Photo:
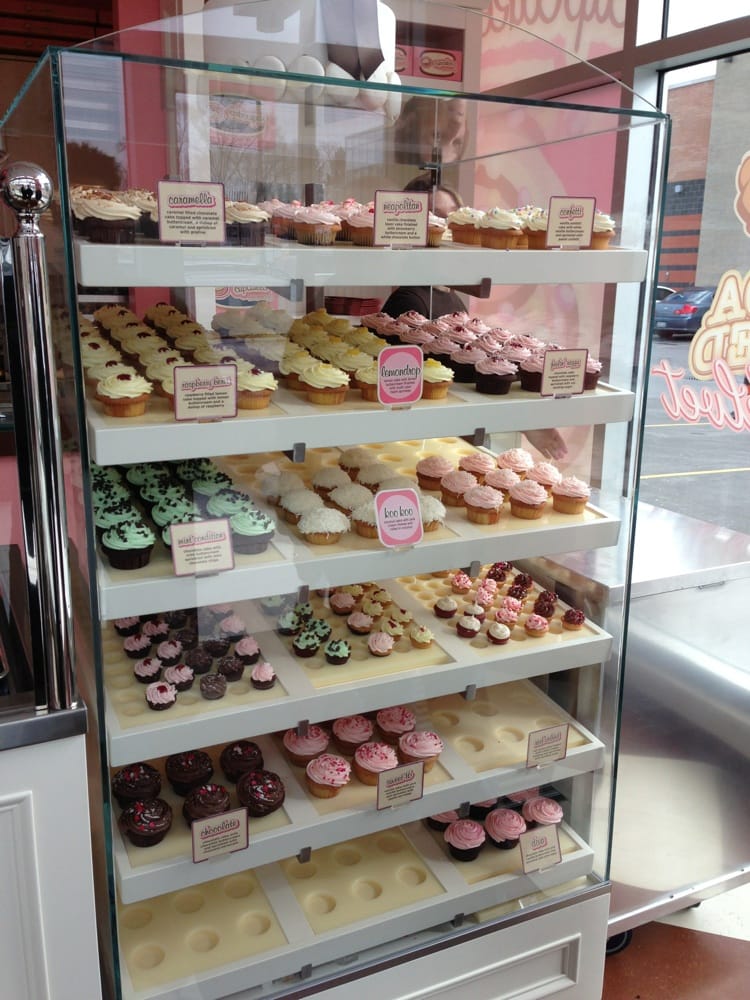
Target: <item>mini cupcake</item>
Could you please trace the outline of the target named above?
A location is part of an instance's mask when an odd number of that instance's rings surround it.
[[[344,665],[350,659],[351,653],[351,647],[350,643],[342,639],[330,639],[326,644],[324,648],[324,654],[327,663],[336,666]]]
[[[274,687],[276,680],[276,674],[271,664],[267,660],[256,664],[251,671],[250,675],[250,679],[252,687],[257,690],[268,690]]]
[[[370,634],[368,641],[368,650],[371,655],[379,657],[386,657],[390,655],[393,649],[395,643],[394,638],[383,631],[379,631]]]
[[[180,661],[183,651],[182,644],[174,640],[166,640],[158,645],[156,652],[164,667],[174,666]]]
[[[246,635],[246,626],[244,621],[237,614],[231,614],[220,620],[217,628],[219,636],[225,638],[231,642],[236,642]]]
[[[354,611],[356,604],[355,598],[351,593],[335,592],[329,598],[329,605],[334,614],[342,617],[346,617]]]
[[[227,655],[220,658],[217,664],[217,672],[224,676],[228,683],[232,683],[241,679],[243,675],[245,667],[243,661],[239,657],[232,655]]]
[[[503,623],[496,621],[487,626],[487,638],[490,643],[496,645],[505,645],[509,640],[511,635],[511,631],[510,627]]]
[[[439,618],[448,619],[453,618],[457,612],[458,608],[458,604],[453,598],[446,596],[441,598],[434,604],[433,609],[435,616]]]
[[[178,692],[188,691],[193,685],[194,681],[194,672],[190,667],[183,663],[179,663],[175,665],[164,668],[163,680],[167,683],[172,684]]]
[[[416,473],[419,487],[425,491],[439,492],[441,488],[440,484],[443,477],[454,470],[453,463],[441,455],[431,455],[417,462]]]
[[[150,637],[141,632],[138,632],[125,638],[123,642],[123,650],[128,658],[137,660],[141,658],[150,651],[152,644]]]
[[[425,774],[432,769],[444,747],[442,739],[435,732],[415,730],[404,734],[399,738],[398,745],[399,757],[403,763],[414,763],[423,762]]]
[[[468,520],[477,524],[487,525],[496,524],[499,520],[504,498],[503,493],[488,486],[480,486],[469,488],[464,494],[464,501]]]
[[[549,623],[547,619],[537,613],[532,613],[526,620],[524,624],[524,629],[527,635],[534,638],[542,637],[549,631]]]
[[[497,848],[507,850],[515,847],[521,834],[526,832],[526,823],[522,816],[514,809],[498,808],[489,813],[485,820],[485,830],[489,843]]]
[[[479,633],[481,629],[481,623],[478,618],[470,615],[462,615],[456,623],[456,634],[462,638],[471,639],[476,637]]]
[[[332,754],[324,753],[307,763],[305,770],[306,783],[309,790],[313,796],[325,799],[335,797],[350,780],[351,774],[351,765],[342,757]]]
[[[386,743],[373,741],[368,741],[358,746],[354,752],[353,766],[355,775],[363,784],[371,786],[377,785],[379,774],[398,766],[398,757],[395,749]]]
[[[315,631],[304,629],[296,635],[292,643],[292,650],[295,655],[300,658],[311,658],[317,653],[323,641]]]
[[[340,752],[350,756],[354,754],[358,747],[372,740],[374,728],[373,723],[363,715],[356,715],[340,718],[335,720],[332,727],[333,738]]]
[[[213,673],[207,673],[200,677],[199,686],[201,695],[204,700],[218,700],[225,696],[227,688],[227,683],[226,678],[219,674]]]
[[[373,625],[373,617],[357,610],[347,617],[347,626],[352,634],[359,635],[366,635],[370,633]]]
[[[145,684],[149,684],[158,680],[161,676],[162,664],[158,658],[154,657],[146,657],[137,661],[134,667],[134,676],[139,683]]]
[[[434,640],[434,636],[432,632],[424,626],[414,623],[409,630],[409,638],[412,646],[417,649],[425,649],[429,648]]]
[[[580,514],[584,512],[590,496],[590,488],[586,483],[575,477],[566,477],[552,487],[552,506],[555,511],[565,514]]]
[[[234,655],[241,659],[246,666],[251,666],[257,663],[260,656],[260,649],[256,639],[253,636],[245,635],[236,642],[234,651]]]
[[[305,735],[298,734],[297,730],[291,728],[285,732],[283,738],[283,745],[288,758],[293,765],[304,767],[313,759],[326,751],[330,740],[329,734],[320,726],[312,724],[307,727],[307,731]]]
[[[540,519],[544,511],[548,495],[545,488],[534,482],[524,480],[510,488],[509,494],[511,514],[517,518],[526,519]]]
[[[124,638],[140,631],[140,619],[137,615],[129,617],[118,619],[113,622],[114,628],[118,635]]]
[[[568,608],[562,616],[562,626],[564,630],[573,631],[578,631],[582,629],[585,621],[585,615],[580,609]]]
[[[149,708],[156,711],[163,711],[168,709],[176,703],[177,692],[173,685],[160,680],[152,683],[147,686],[145,693],[145,699]]]

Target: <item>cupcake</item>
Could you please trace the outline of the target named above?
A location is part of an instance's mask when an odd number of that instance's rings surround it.
[[[166,640],[157,646],[157,655],[164,667],[174,666],[179,663],[183,652],[182,644],[174,640]]]
[[[176,703],[177,692],[173,685],[160,680],[148,685],[145,692],[145,696],[146,702],[149,708],[156,711],[163,711],[168,709]]]
[[[459,507],[464,505],[463,498],[466,490],[474,486],[478,485],[476,477],[469,472],[455,471],[448,474],[441,479],[441,500],[446,506]]]
[[[124,808],[134,801],[145,800],[158,797],[161,790],[161,775],[157,769],[145,762],[138,762],[127,766],[117,771],[112,778],[112,791],[120,807]]]
[[[217,664],[217,672],[223,676],[229,684],[238,681],[242,678],[245,668],[245,666],[241,658],[233,655],[227,655],[220,658]]]
[[[479,633],[481,629],[481,622],[477,617],[470,615],[462,615],[456,623],[456,634],[462,638],[471,639],[476,637]]]
[[[153,531],[142,521],[126,521],[111,527],[102,534],[102,549],[113,569],[132,570],[143,568],[149,563],[152,551],[156,540]]]
[[[308,543],[316,545],[329,545],[337,543],[350,526],[349,518],[340,512],[328,508],[316,510],[304,515],[298,525],[298,529]]]
[[[374,727],[372,722],[364,716],[359,715],[339,718],[335,720],[332,727],[333,738],[340,752],[350,756],[354,754],[358,747],[372,740]]]
[[[527,617],[524,624],[524,628],[527,635],[534,638],[543,636],[549,631],[549,623],[547,619],[537,613],[533,613]]]
[[[259,818],[270,814],[280,808],[285,799],[285,790],[284,785],[279,775],[263,768],[245,772],[237,781],[237,796],[239,803],[247,808],[249,816]]]
[[[242,201],[233,201],[226,199],[225,204],[226,234],[227,242],[234,245],[260,247],[264,245],[266,232],[271,220],[270,214],[257,205]]]
[[[324,648],[324,655],[327,663],[337,666],[347,663],[351,655],[351,647],[350,643],[342,639],[331,639],[326,644]]]
[[[361,447],[355,447],[343,451],[339,458],[339,465],[349,476],[352,480],[356,480],[359,469],[373,461],[373,452],[369,449]]]
[[[279,508],[282,512],[285,519],[289,524],[297,525],[303,516],[313,511],[322,509],[325,505],[323,498],[314,491],[305,489],[291,491],[285,494],[279,499]]]
[[[584,512],[590,496],[590,489],[586,483],[575,477],[566,477],[551,487],[553,510],[565,514],[580,514]]]
[[[223,785],[212,783],[206,783],[190,791],[183,802],[182,813],[184,818],[188,825],[229,811],[231,807],[229,793]]]
[[[523,218],[523,233],[526,239],[528,249],[535,250],[546,249],[547,243],[548,214],[546,210],[539,207],[535,207],[527,211]]]
[[[436,357],[427,357],[423,365],[423,372],[422,399],[433,400],[445,399],[454,379],[454,374],[451,368],[443,364]]]
[[[176,795],[185,796],[193,789],[209,781],[214,772],[213,763],[209,755],[204,751],[198,750],[181,752],[168,756],[165,761],[165,770],[166,776]]]
[[[329,493],[328,503],[341,512],[348,516],[352,515],[353,511],[372,501],[372,493],[364,486],[350,481],[347,485],[336,487]]]
[[[240,410],[256,410],[268,408],[273,392],[278,388],[278,383],[272,374],[254,367],[248,369],[238,368],[237,375],[237,405]]]
[[[458,609],[458,604],[453,598],[446,596],[441,598],[434,604],[433,609],[435,616],[439,618],[448,619],[454,617]]]
[[[519,366],[520,378],[520,386],[523,391],[538,393],[541,391],[542,376],[544,369],[544,352],[532,352],[530,356],[521,361]]]
[[[133,802],[124,810],[119,819],[118,824],[122,832],[135,847],[148,847],[153,846],[161,842],[171,827],[172,823],[172,809],[166,801],[158,797]]]
[[[373,625],[373,617],[362,612],[357,611],[348,616],[347,621],[347,626],[352,634],[359,635],[366,635],[370,633]]]
[[[534,482],[524,480],[510,488],[509,494],[511,514],[517,518],[526,519],[539,519],[543,514],[548,495],[544,487]]]
[[[199,687],[202,698],[206,700],[218,700],[225,696],[227,688],[227,683],[226,678],[219,674],[213,673],[207,673],[200,677]]]
[[[398,766],[398,757],[395,749],[386,743],[369,741],[358,746],[354,752],[353,768],[356,776],[363,784],[371,786],[377,785],[379,774]]]
[[[484,213],[479,225],[482,246],[495,249],[513,249],[518,247],[523,234],[523,220],[515,211],[498,207],[494,207]]]
[[[527,473],[526,480],[537,482],[545,488],[549,494],[554,486],[562,480],[562,475],[556,467],[550,462],[541,461],[536,463]]]
[[[368,641],[368,650],[371,655],[379,657],[386,657],[390,655],[393,649],[395,639],[383,631],[378,631],[370,634]]]
[[[428,816],[425,821],[429,828],[439,832],[444,832],[450,824],[455,822],[460,818],[458,812],[454,810],[450,810]]]
[[[446,509],[443,503],[435,497],[429,496],[425,496],[420,499],[420,507],[423,532],[430,532],[438,530],[445,523],[446,513]]]
[[[120,637],[127,637],[140,631],[140,618],[136,616],[132,616],[115,620],[113,623],[115,630]]]
[[[602,362],[588,355],[584,377],[584,390],[591,390],[596,388],[598,383],[602,368]]]
[[[414,623],[409,630],[409,638],[412,646],[417,649],[426,649],[430,647],[434,639],[433,633],[423,625],[419,625]]]
[[[354,611],[356,604],[356,599],[352,594],[338,591],[330,595],[329,600],[329,605],[334,614],[341,617],[346,617]]]
[[[351,480],[345,470],[337,466],[325,466],[317,471],[312,478],[312,484],[314,491],[320,495],[324,500],[328,497],[330,491],[338,487],[351,483]]]
[[[443,836],[452,857],[457,861],[466,862],[476,860],[485,841],[486,837],[484,829],[479,822],[469,819],[459,819],[448,826],[445,830]]]
[[[317,725],[312,724],[307,726],[307,731],[305,735],[298,734],[297,730],[291,728],[285,732],[283,738],[283,746],[290,762],[297,766],[304,767],[313,759],[326,751],[329,743],[329,735],[323,728]]]
[[[273,519],[263,512],[254,508],[240,511],[234,514],[229,518],[234,552],[238,554],[259,554],[266,551],[268,545],[275,533],[275,525]]]
[[[234,655],[241,659],[246,666],[251,666],[257,663],[260,656],[260,649],[256,639],[252,636],[245,635],[236,642],[234,651]]]
[[[468,520],[477,524],[487,525],[496,524],[499,520],[500,513],[503,503],[503,493],[488,486],[473,486],[464,493],[464,499]]]
[[[117,193],[99,188],[83,188],[78,186],[74,197],[71,191],[71,200],[73,213],[84,235],[93,243],[127,244],[135,242],[136,223],[140,221],[141,209],[129,204]]]
[[[497,469],[496,460],[489,454],[481,451],[477,451],[461,457],[459,461],[459,471],[468,472],[475,476],[479,485],[483,485],[485,475]]]
[[[615,220],[597,209],[594,216],[590,249],[599,250],[608,248],[615,231]]]
[[[470,577],[463,571],[458,571],[451,577],[451,589],[453,593],[461,595],[467,594],[472,590],[473,583]]]
[[[519,478],[524,479],[529,469],[533,467],[534,463],[534,459],[530,453],[524,449],[520,448],[512,448],[500,453],[497,457],[496,461],[499,469],[509,469],[517,474]]]
[[[327,246],[332,245],[341,229],[341,224],[336,215],[317,207],[299,207],[294,214],[294,234],[297,242],[308,245]]]
[[[498,355],[487,355],[475,364],[475,387],[478,392],[483,394],[498,395],[508,394],[510,388],[518,373],[518,366],[510,360]]]
[[[311,361],[300,374],[300,387],[306,391],[308,401],[316,405],[335,406],[344,403],[349,385],[349,376],[341,369],[328,363],[317,361]]]
[[[264,763],[262,751],[256,742],[248,740],[239,740],[225,746],[221,751],[219,762],[222,770],[228,781],[236,783],[243,773],[262,768]]]
[[[568,608],[562,616],[562,626],[564,630],[573,631],[578,631],[582,629],[585,621],[585,615],[580,609]]]
[[[95,390],[96,398],[103,406],[106,415],[118,418],[130,418],[140,416],[145,413],[148,400],[153,390],[152,383],[139,375],[132,375],[126,372],[121,372],[114,375],[110,375],[98,382]]]
[[[398,741],[398,750],[400,759],[404,763],[414,763],[423,762],[425,773],[429,772],[433,767],[444,747],[443,741],[436,733],[428,731],[414,731],[402,734]]]
[[[509,626],[499,621],[495,621],[488,626],[487,633],[488,642],[495,645],[504,645],[509,641],[511,634],[511,630]]]
[[[310,793],[319,798],[332,798],[339,794],[340,790],[350,781],[351,771],[351,765],[342,757],[332,754],[324,753],[307,763],[305,770],[306,783]]]
[[[218,635],[232,642],[236,642],[246,635],[246,625],[242,618],[235,614],[230,614],[220,620],[217,627]]]
[[[498,808],[490,812],[485,820],[484,826],[488,841],[495,847],[501,849],[512,849],[517,845],[520,835],[526,831],[526,823],[522,816],[514,809]]]
[[[271,664],[266,661],[255,664],[252,669],[250,675],[250,679],[252,687],[257,690],[268,690],[275,686],[276,680],[276,674]]]
[[[535,826],[559,824],[563,817],[563,809],[555,800],[542,796],[525,799],[521,809],[521,814],[529,829],[533,829]]]
[[[183,663],[178,664],[164,668],[163,681],[174,686],[177,692],[181,692],[189,690],[193,686],[194,680],[194,672],[190,667]]]
[[[480,224],[485,212],[464,206],[448,214],[446,221],[455,243],[467,244],[481,246],[482,242],[482,233]]]
[[[404,706],[393,706],[377,711],[376,719],[377,728],[382,740],[389,745],[397,746],[400,736],[415,730],[416,720],[414,713]]]
[[[416,473],[419,487],[425,491],[439,492],[441,488],[440,484],[443,477],[454,470],[453,463],[441,455],[431,455],[417,462]]]
[[[364,207],[359,211],[354,213],[348,214],[346,220],[349,231],[349,237],[352,243],[357,246],[373,246],[374,222],[374,209]]]

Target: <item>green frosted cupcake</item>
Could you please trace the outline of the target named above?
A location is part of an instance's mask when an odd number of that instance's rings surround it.
[[[140,521],[129,521],[113,526],[104,532],[102,539],[103,550],[113,568],[127,570],[142,568],[148,564],[155,541],[155,535],[147,525]]]
[[[275,525],[273,519],[258,509],[247,509],[230,516],[229,521],[232,532],[233,547],[235,552],[241,554],[258,554],[264,552],[275,532]]]

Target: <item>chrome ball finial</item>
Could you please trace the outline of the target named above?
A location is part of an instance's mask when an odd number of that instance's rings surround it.
[[[6,166],[0,175],[0,187],[5,202],[19,215],[32,215],[37,216],[47,209],[52,201],[53,189],[49,175],[37,165],[27,162],[14,162]]]

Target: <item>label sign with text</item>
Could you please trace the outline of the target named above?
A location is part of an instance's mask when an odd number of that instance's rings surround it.
[[[171,547],[174,575],[182,576],[219,572],[234,569],[234,557],[231,539],[231,529],[227,518],[190,522],[170,525]]]
[[[429,192],[376,191],[374,202],[374,223],[373,246],[426,246],[429,208]]]
[[[544,364],[540,391],[542,396],[566,396],[580,394],[584,392],[584,382],[588,357],[588,348],[562,350],[549,350],[544,352]]]
[[[403,804],[423,798],[424,774],[424,765],[422,761],[393,768],[379,774],[377,788],[377,809],[379,810]]]
[[[174,405],[175,419],[179,421],[202,420],[214,420],[237,417],[237,367],[233,364],[221,364],[217,365],[174,366]]]
[[[225,204],[223,183],[160,181],[158,185],[158,207],[159,237],[161,242],[214,243],[224,243],[226,238],[225,227]]]
[[[565,758],[567,754],[568,723],[531,732],[528,737],[527,754],[527,767],[542,765]]]
[[[549,201],[548,214],[547,245],[568,248],[588,247],[591,243],[596,200],[592,197],[573,198],[552,196]]]
[[[248,817],[246,808],[240,808],[191,823],[192,849],[193,863],[199,863],[212,858],[247,848],[249,843]]]
[[[423,535],[423,529],[419,499],[416,490],[409,488],[378,491],[375,497],[375,507],[378,533],[381,543],[387,547],[411,546],[421,542]]]
[[[424,358],[422,348],[415,345],[399,345],[384,348],[378,355],[378,375],[377,390],[380,403],[387,406],[406,406],[421,399],[423,386],[423,370]]]
[[[523,873],[528,873],[542,870],[553,866],[561,862],[562,858],[557,825],[543,825],[520,835],[519,843]]]

